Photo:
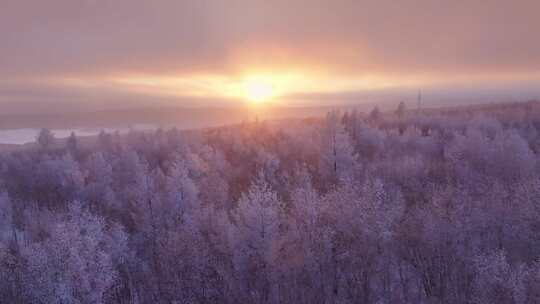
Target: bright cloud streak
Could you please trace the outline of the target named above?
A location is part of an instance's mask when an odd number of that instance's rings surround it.
[[[338,77],[331,75],[318,75],[312,72],[298,72],[262,71],[254,69],[254,72],[245,72],[239,75],[232,76],[224,75],[195,75],[173,76],[147,75],[122,75],[97,78],[59,78],[52,81],[59,85],[83,88],[114,88],[120,91],[163,96],[181,96],[227,98],[246,100],[250,95],[270,95],[263,98],[272,98],[278,103],[281,97],[303,93],[335,93],[345,91],[377,89],[383,89],[397,85],[415,87],[424,80],[411,78],[406,82],[380,77]],[[271,92],[263,92],[259,90],[271,90]]]

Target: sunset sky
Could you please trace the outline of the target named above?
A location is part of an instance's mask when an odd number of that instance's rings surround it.
[[[419,89],[450,92],[483,92],[493,87],[525,92],[522,98],[535,98],[540,91],[540,1],[528,0],[508,1],[459,1],[265,0],[32,0],[0,0],[0,103],[6,111],[30,109],[32,105],[67,104],[73,107],[113,103],[122,106],[156,103],[185,106],[228,105],[248,101],[270,100],[287,105],[341,103],[340,96],[362,96],[367,92],[415,92]]]

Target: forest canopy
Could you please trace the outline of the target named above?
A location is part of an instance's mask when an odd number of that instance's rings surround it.
[[[363,113],[354,110],[329,112],[325,118],[248,122],[237,125],[188,131],[158,129],[154,132],[131,132],[126,135],[101,133],[91,145],[81,145],[75,134],[60,144],[51,131],[43,129],[34,147],[0,155],[0,303],[540,303],[540,166],[540,106],[533,103],[431,110],[409,110],[402,102],[396,111]]]

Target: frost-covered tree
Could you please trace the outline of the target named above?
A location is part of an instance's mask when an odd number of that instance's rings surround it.
[[[14,235],[14,231],[15,227],[13,225],[13,218],[14,212],[12,203],[7,193],[3,192],[4,193],[0,193],[0,244],[7,244],[9,240],[11,240]]]
[[[350,137],[339,120],[339,113],[334,111],[327,114],[326,124],[323,130],[321,148],[321,153],[319,161],[319,169],[322,176],[329,181],[334,182],[351,177],[357,164],[357,157],[353,148]]]
[[[399,119],[401,119],[405,116],[406,106],[404,101],[401,101],[398,106],[396,110],[396,114]]]
[[[524,265],[519,265],[511,266],[508,262],[504,251],[497,251],[490,254],[483,254],[476,257],[474,263],[476,271],[474,303],[484,304],[485,303],[514,303],[516,304],[527,303],[526,282],[528,274],[528,268]]]
[[[78,144],[78,140],[74,132],[71,132],[70,136],[67,138],[66,143],[66,148],[73,153],[74,152],[77,150]]]
[[[112,252],[107,252],[107,248],[115,248],[116,253],[125,250],[125,243],[117,239],[112,240],[107,237],[107,231],[104,220],[92,215],[82,209],[80,203],[74,202],[70,207],[69,213],[58,221],[49,232],[50,237],[42,242],[31,244],[23,249],[23,256],[28,262],[27,278],[29,295],[32,303],[104,303],[104,296],[108,288],[112,286],[118,275],[113,264]],[[114,240],[114,244],[108,243]]]
[[[369,115],[369,120],[372,122],[378,122],[380,118],[381,114],[380,110],[379,110],[378,106],[375,106],[372,110]]]
[[[234,244],[234,267],[241,279],[242,286],[239,288],[245,288],[245,294],[254,297],[250,300],[265,304],[270,301],[274,282],[277,278],[272,270],[279,263],[277,259],[280,246],[280,214],[281,202],[265,180],[264,175],[260,172],[258,177],[250,187],[247,193],[243,194],[233,214],[234,226],[230,229]]]
[[[41,148],[44,149],[48,149],[53,144],[55,139],[53,134],[49,129],[43,128],[43,130],[42,128],[37,136],[36,141]]]

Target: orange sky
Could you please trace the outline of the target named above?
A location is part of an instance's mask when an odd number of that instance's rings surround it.
[[[168,103],[184,105],[215,105],[245,101],[253,88],[270,88],[275,102],[294,104],[297,96],[337,96],[341,93],[393,90],[410,90],[440,88],[447,90],[462,88],[484,90],[488,86],[529,89],[531,97],[537,97],[535,89],[540,83],[540,41],[538,37],[540,1],[432,1],[292,0],[183,0],[51,0],[47,1],[3,0],[0,15],[0,103],[38,103],[43,100],[62,100],[76,105],[109,100],[129,106],[130,100],[139,99],[147,101],[166,99]],[[314,98],[313,103],[329,103],[337,101]]]

